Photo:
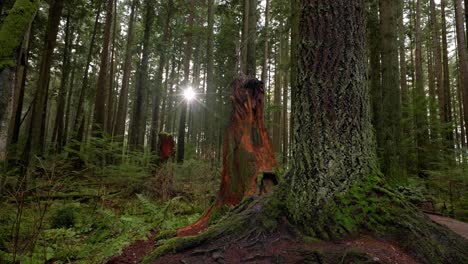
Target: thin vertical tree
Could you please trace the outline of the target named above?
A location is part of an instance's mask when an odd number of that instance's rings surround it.
[[[27,165],[28,163],[28,159],[30,155],[42,155],[45,147],[45,140],[46,118],[48,103],[49,81],[54,49],[56,44],[57,38],[64,2],[63,0],[55,0],[50,4],[47,26],[46,37],[43,48],[43,53],[40,61],[39,76],[32,106],[32,112],[30,120],[30,124],[28,134],[28,140],[25,147],[24,154],[24,160]]]
[[[381,40],[380,44],[381,56],[381,80],[382,102],[381,124],[382,126],[381,140],[382,156],[382,172],[389,177],[396,177],[400,174],[400,147],[401,119],[401,103],[400,82],[398,54],[399,49],[398,34],[398,10],[400,6],[399,2],[394,0],[384,0],[380,2],[380,32]]]
[[[463,13],[462,15],[463,8],[460,0],[454,0],[455,14],[455,22],[457,39],[458,57],[459,69],[460,87],[462,96],[463,104],[463,111],[465,131],[468,131],[468,54],[466,46],[466,42],[464,25],[463,20]],[[466,139],[462,139],[463,142],[468,143]]]
[[[114,136],[116,136],[118,140],[122,140],[125,132],[126,121],[128,109],[128,105],[129,87],[132,64],[133,51],[132,51],[134,39],[135,18],[137,6],[139,1],[137,0],[133,0],[131,4],[129,20],[128,24],[129,26],[127,34],[127,39],[123,69],[123,72],[121,88],[119,96],[117,112],[114,127]]]
[[[144,145],[144,141],[146,130],[146,102],[145,98],[147,94],[148,86],[149,59],[151,51],[150,48],[150,41],[154,19],[154,3],[150,0],[145,0],[143,10],[145,10],[144,25],[143,46],[140,64],[137,73],[137,78],[134,97],[132,114],[129,137],[129,145],[136,149],[142,149]]]
[[[106,129],[107,108],[111,106],[108,105],[109,89],[109,75],[110,53],[111,44],[112,28],[113,20],[114,0],[107,0],[106,16],[103,37],[103,44],[101,54],[99,71],[97,84],[96,85],[96,93],[94,105],[94,111],[93,130],[96,136],[102,136],[102,134]]]
[[[196,0],[191,0],[190,2],[189,15],[187,21],[188,29],[185,36],[187,41],[186,44],[183,57],[184,61],[183,70],[184,74],[184,78],[182,84],[183,89],[188,89],[190,85],[190,63],[192,58],[193,48],[193,35],[194,21],[196,9]],[[186,124],[188,105],[189,101],[184,100],[181,105],[181,110],[179,122],[177,142],[177,154],[176,156],[177,162],[181,163],[184,161],[185,153],[186,128]]]

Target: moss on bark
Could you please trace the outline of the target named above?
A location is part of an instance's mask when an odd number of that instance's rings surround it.
[[[16,64],[14,56],[15,51],[21,44],[23,35],[27,29],[39,7],[40,0],[17,0],[12,9],[8,12],[8,16],[6,17],[0,30],[0,71],[7,67],[14,67]]]
[[[314,220],[306,224],[291,222],[308,241],[331,240],[335,241],[349,237],[354,237],[364,233],[379,238],[387,238],[398,242],[403,249],[423,263],[468,263],[468,241],[444,227],[433,222],[405,199],[402,195],[388,186],[379,176],[374,175],[365,178],[352,185],[348,191],[338,195],[321,209],[322,214],[316,216]],[[221,238],[225,239],[231,237],[237,240],[254,237],[276,231],[281,222],[293,219],[286,206],[286,190],[285,185],[279,185],[275,192],[263,197],[252,197],[246,199],[203,233],[196,236],[184,237],[176,237],[162,242],[161,246],[145,259],[145,263],[150,263],[165,254],[184,251]],[[326,253],[322,253],[323,257],[327,258]]]

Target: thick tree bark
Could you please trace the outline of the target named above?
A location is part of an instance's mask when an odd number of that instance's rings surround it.
[[[57,37],[64,1],[62,0],[56,0],[51,3],[49,10],[49,14],[47,26],[46,38],[41,59],[39,73],[39,77],[36,88],[34,101],[32,105],[32,113],[30,121],[30,126],[28,136],[28,140],[24,152],[24,156],[28,157],[31,155],[42,155],[45,147],[45,129],[47,113],[48,101],[49,81],[54,49],[56,44]],[[24,162],[28,163],[27,158]]]
[[[460,89],[462,89],[464,117],[464,121],[465,131],[468,131],[468,56],[467,52],[464,26],[463,19],[463,13],[462,15],[463,8],[461,4],[461,0],[454,0],[455,11],[456,33],[457,37],[458,57],[459,67]],[[462,139],[463,142],[468,143],[466,139]]]
[[[317,210],[336,194],[345,191],[354,181],[369,175],[375,167],[375,157],[373,147],[373,136],[370,118],[369,97],[365,79],[366,73],[364,17],[364,2],[360,0],[355,1],[343,0],[330,1],[320,0],[302,0],[301,4],[299,36],[298,71],[295,83],[296,87],[292,87],[293,98],[302,98],[299,102],[293,101],[294,139],[291,177],[288,185],[287,206],[293,220],[303,224],[315,220]]]
[[[63,134],[64,136],[64,123],[65,111],[67,92],[67,87],[68,79],[70,71],[70,56],[72,45],[72,34],[70,26],[71,21],[70,20],[71,12],[72,11],[68,10],[68,14],[66,19],[65,32],[65,40],[63,56],[62,65],[62,73],[60,85],[59,92],[57,100],[57,108],[55,118],[55,122],[52,137],[52,142],[54,151],[59,151],[63,147],[64,141]]]
[[[96,93],[94,105],[94,114],[93,131],[95,136],[102,136],[102,133],[106,130],[106,126],[107,108],[112,106],[108,106],[109,88],[109,68],[110,58],[109,60],[110,50],[111,36],[112,32],[113,14],[114,5],[113,4],[114,0],[107,0],[106,16],[103,37],[103,47],[101,52],[100,65],[97,83],[96,86]]]
[[[146,102],[145,98],[147,94],[148,87],[148,74],[150,50],[150,41],[154,19],[154,10],[153,1],[149,0],[145,0],[145,5],[144,10],[146,11],[145,15],[142,58],[137,73],[137,81],[135,89],[135,97],[133,103],[133,108],[130,131],[129,138],[129,145],[136,149],[142,149],[144,145],[144,140],[146,132]]]
[[[152,119],[150,135],[150,147],[151,151],[157,151],[157,141],[159,132],[160,110],[160,105],[163,86],[163,74],[166,67],[170,37],[170,25],[172,18],[173,8],[173,4],[172,0],[167,1],[166,18],[164,22],[163,41],[159,51],[160,55],[158,68],[155,79],[155,87],[153,93],[153,102]]]
[[[119,98],[117,113],[115,122],[114,133],[118,140],[123,141],[123,137],[125,132],[126,121],[128,108],[128,101],[129,85],[130,77],[132,66],[132,60],[133,54],[132,50],[134,38],[134,33],[135,15],[137,6],[139,1],[137,0],[133,0],[131,6],[131,11],[129,19],[129,26],[127,36],[127,41],[125,55],[125,59],[123,69],[122,86],[120,91]]]
[[[214,204],[199,221],[194,224],[184,228],[179,229],[176,233],[180,236],[193,235],[205,229],[208,225],[212,213],[216,210],[221,210],[225,206],[232,207],[238,204],[244,198],[260,192],[257,185],[258,177],[264,173],[271,175],[277,164],[274,155],[273,148],[263,121],[264,97],[264,87],[263,83],[255,79],[249,79],[245,80],[240,78],[233,81],[232,86],[233,95],[231,96],[233,108],[229,123],[224,140],[223,151],[223,167],[221,179],[221,184],[217,199]]]

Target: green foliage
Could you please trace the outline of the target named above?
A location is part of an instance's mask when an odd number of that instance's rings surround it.
[[[51,227],[54,228],[69,228],[74,227],[76,219],[75,221],[77,211],[76,208],[72,207],[66,207],[56,211],[52,216],[50,221],[51,223]]]

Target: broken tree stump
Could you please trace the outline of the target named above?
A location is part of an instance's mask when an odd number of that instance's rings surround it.
[[[271,172],[276,167],[277,163],[274,155],[274,151],[263,120],[264,102],[264,83],[256,79],[251,79],[237,78],[231,83],[232,91],[231,101],[233,109],[231,113],[229,125],[225,135],[223,147],[223,166],[221,178],[221,183],[217,199],[213,205],[198,222],[186,227],[182,228],[177,231],[177,236],[184,236],[196,234],[208,227],[212,215],[216,210],[220,210],[225,206],[232,207],[238,204],[243,198],[254,195],[260,191],[257,185],[257,177],[265,172]]]

